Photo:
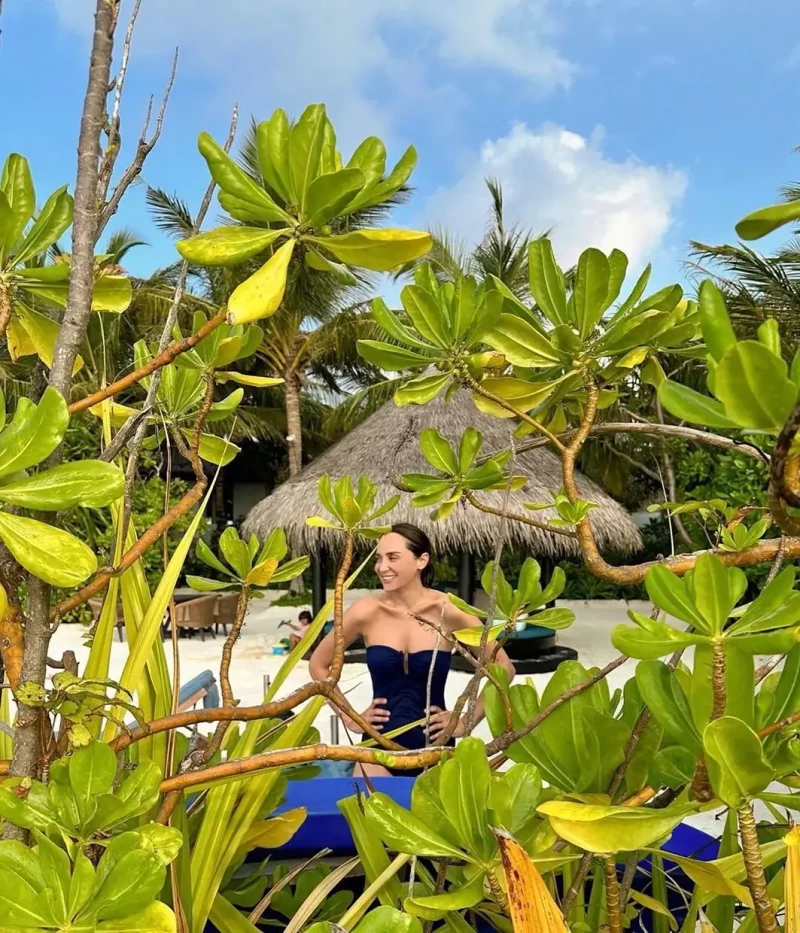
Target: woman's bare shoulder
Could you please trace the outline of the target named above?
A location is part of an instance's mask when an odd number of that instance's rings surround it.
[[[360,621],[367,621],[375,616],[375,612],[380,608],[382,602],[379,594],[369,594],[358,599],[349,607],[348,612],[352,617]]]

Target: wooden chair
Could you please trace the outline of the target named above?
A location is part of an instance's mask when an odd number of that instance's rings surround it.
[[[235,622],[239,598],[239,594],[232,592],[219,594],[217,603],[215,629],[218,633],[220,625],[223,630],[223,634],[227,635],[227,627],[232,626]]]
[[[214,628],[216,620],[216,610],[218,598],[217,594],[212,594],[176,604],[175,609],[175,618],[173,623],[177,626],[179,637],[182,630],[189,632],[200,631],[201,641],[205,641],[205,633],[210,632],[213,638],[215,635]]]
[[[124,617],[121,600],[117,604],[117,614],[115,622],[115,627],[120,641],[124,641]],[[93,614],[95,621],[99,619],[104,602],[103,598],[88,599],[88,604]]]

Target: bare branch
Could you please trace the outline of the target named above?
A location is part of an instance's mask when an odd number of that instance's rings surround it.
[[[115,186],[111,196],[101,211],[98,223],[98,236],[102,233],[111,218],[116,212],[122,198],[129,187],[141,173],[145,161],[160,138],[167,106],[174,83],[178,64],[178,49],[176,48],[173,56],[171,72],[164,93],[152,136],[148,140],[147,135],[149,126],[152,101],[148,107],[147,118],[133,158]]]

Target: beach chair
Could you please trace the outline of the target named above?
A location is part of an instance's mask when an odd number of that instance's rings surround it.
[[[124,617],[121,601],[117,601],[115,627],[120,641],[124,641]],[[88,599],[89,608],[92,612],[95,622],[99,619],[104,602],[103,598]]]
[[[182,631],[193,633],[199,631],[203,642],[208,631],[215,638],[214,627],[216,623],[218,597],[215,593],[205,596],[179,603],[175,605],[175,616],[173,623],[177,627],[179,638]]]
[[[215,632],[219,632],[220,625],[222,628],[223,634],[227,636],[227,627],[232,626],[235,621],[239,598],[239,593],[231,592],[233,593],[222,593],[217,596],[217,605],[216,610],[217,616],[215,624]]]

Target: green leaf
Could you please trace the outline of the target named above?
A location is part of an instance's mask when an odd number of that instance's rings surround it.
[[[98,889],[92,902],[92,910],[99,920],[119,920],[141,912],[158,896],[166,876],[165,866],[152,854],[140,848],[131,848],[115,859],[115,846],[134,833],[126,833],[115,838],[101,860],[98,870]],[[104,872],[105,860],[111,860],[111,868]]]
[[[25,799],[18,797],[13,788],[7,784],[0,786],[0,814],[5,819],[23,828],[45,831],[53,827],[57,824],[56,814],[51,805],[51,799],[46,786],[38,782],[33,782]],[[0,841],[0,864],[2,864],[3,852],[16,851],[3,849]]]
[[[93,311],[104,311],[120,313],[128,308],[132,299],[132,287],[130,279],[124,276],[104,273],[95,278],[92,289],[92,302],[91,306]]]
[[[717,366],[714,379],[714,393],[725,407],[726,416],[730,417],[737,425],[767,432],[776,432],[781,429],[791,413],[797,400],[797,388],[788,377],[786,363],[758,341],[744,340],[729,349]],[[769,392],[764,391],[764,386],[769,386]]]
[[[365,190],[348,206],[348,213],[362,207],[368,207],[383,203],[399,191],[408,180],[417,162],[417,152],[413,146],[409,146],[395,165],[387,177],[374,186],[370,191]]]
[[[60,444],[65,434],[69,418],[66,402],[57,390],[48,386],[37,406],[24,398],[20,399],[13,420],[0,435],[0,477],[7,476],[36,465],[47,458]]]
[[[379,229],[367,229],[326,237],[307,236],[307,239],[327,249],[347,265],[358,266],[375,271],[390,271],[403,264],[418,259],[430,250],[432,241],[430,233],[407,230],[383,228]]]
[[[36,833],[36,839],[43,879],[47,887],[50,908],[60,924],[67,925],[70,919],[69,906],[71,871],[70,860],[66,852],[41,833]]]
[[[459,742],[453,756],[441,766],[440,793],[443,806],[451,825],[456,829],[461,847],[486,862],[496,850],[496,844],[488,829],[487,806],[491,774],[484,743],[476,737],[468,737]]]
[[[177,926],[176,918],[171,908],[162,902],[154,901],[142,911],[134,915],[115,920],[108,920],[98,923],[96,927],[97,933],[175,933]]]
[[[662,565],[656,565],[649,569],[645,578],[645,584],[648,595],[655,605],[662,609],[675,618],[694,626],[704,631],[708,630],[705,620],[695,605],[689,593],[684,580]]]
[[[463,852],[449,843],[424,822],[383,794],[375,793],[370,796],[365,805],[367,819],[375,831],[384,842],[398,852],[435,857],[452,858],[474,862],[473,856]]]
[[[220,581],[198,576],[186,574],[186,584],[193,589],[199,592],[214,592],[229,589],[232,585],[230,581]]]
[[[786,224],[800,219],[800,200],[787,202],[773,205],[751,212],[736,224],[736,233],[742,240],[754,240],[765,236]]]
[[[26,508],[46,510],[58,510],[80,505],[97,508],[108,505],[120,497],[124,490],[124,476],[121,470],[113,464],[97,460],[87,460],[55,466],[29,477],[0,485],[0,500]]]
[[[24,157],[16,153],[11,153],[6,160],[0,179],[0,190],[4,194],[13,216],[13,222],[8,225],[5,237],[6,252],[13,251],[16,243],[35,210],[35,192],[28,162]]]
[[[677,745],[660,749],[653,757],[648,774],[648,780],[656,786],[666,786],[672,789],[678,790],[691,783],[697,762],[697,756],[683,745]]]
[[[738,426],[736,421],[727,416],[725,407],[721,403],[686,386],[665,378],[657,388],[659,401],[670,413],[679,419],[713,428],[734,428]]]
[[[532,241],[528,247],[530,290],[538,306],[553,325],[563,324],[567,323],[566,289],[563,274],[555,261],[551,241],[543,237]]]
[[[416,896],[408,898],[404,901],[404,908],[407,913],[427,919],[437,920],[443,911],[456,911],[465,910],[478,904],[484,897],[484,888],[485,874],[481,873],[459,887],[451,889],[445,893],[428,896]],[[387,933],[393,933],[394,928],[386,927]]]
[[[401,299],[404,307],[414,327],[424,339],[434,346],[441,348],[447,347],[450,343],[449,324],[445,312],[435,296],[424,288],[417,285],[406,285],[401,292]]]
[[[73,200],[64,186],[51,194],[26,236],[15,257],[16,263],[22,263],[38,255],[45,253],[62,235],[68,228],[72,222],[73,212]]]
[[[376,322],[381,327],[393,338],[402,344],[425,350],[431,349],[430,344],[424,342],[409,328],[402,324],[394,312],[389,309],[382,298],[374,298],[371,307],[373,316]]]
[[[458,461],[452,447],[435,428],[425,428],[420,435],[420,449],[426,460],[437,470],[448,475],[457,475],[459,471]]]
[[[278,206],[267,193],[241,169],[207,132],[202,132],[198,138],[198,149],[205,159],[212,177],[222,191],[244,202],[257,210],[264,220],[281,220],[293,222],[293,218]]]
[[[709,637],[679,631],[662,623],[654,623],[649,629],[634,628],[623,624],[615,627],[611,633],[611,641],[615,648],[633,658],[640,659],[656,659],[693,645],[709,643]]]
[[[320,171],[320,159],[325,131],[326,117],[324,104],[313,104],[308,106],[289,133],[288,149],[290,174],[293,190],[301,212],[305,216],[309,187]]]
[[[95,886],[95,871],[91,862],[79,849],[75,855],[74,866],[70,882],[69,897],[69,916],[73,917],[83,910],[94,894]]]
[[[502,399],[521,412],[527,412],[543,403],[553,393],[554,383],[538,383],[507,376],[485,378],[480,386],[485,390]],[[498,403],[473,391],[473,399],[476,406],[481,412],[505,419],[518,417],[514,412],[510,412]]]
[[[340,214],[363,186],[365,182],[364,174],[356,168],[348,168],[335,172],[321,175],[312,182],[307,192],[305,210],[308,221],[312,226],[318,226],[327,222]]]
[[[703,743],[710,782],[715,793],[727,806],[737,809],[764,790],[773,780],[774,770],[765,758],[761,741],[754,731],[742,721],[730,716],[725,716],[710,722],[703,732]]]
[[[436,398],[451,378],[449,372],[441,375],[437,375],[417,377],[408,381],[395,391],[394,400],[397,406],[402,407],[410,404],[423,405]]]
[[[35,576],[56,587],[67,588],[82,584],[97,568],[97,560],[93,552],[88,546],[66,531],[33,519],[0,511],[0,538],[23,567]]]
[[[555,832],[562,838],[586,851],[601,853],[631,852],[650,845],[666,836],[691,813],[698,809],[698,804],[673,805],[661,810],[616,806],[593,805],[563,800],[555,800],[538,805],[538,812],[548,817]]]
[[[720,362],[727,351],[736,344],[736,337],[729,318],[724,298],[720,290],[712,280],[708,279],[702,282],[699,291],[699,315],[703,338],[708,349],[715,361]]]
[[[84,821],[93,813],[97,796],[111,792],[117,772],[117,759],[111,748],[103,742],[93,741],[86,747],[76,750],[69,759],[69,775],[70,783],[78,805],[81,817]]]
[[[269,120],[259,123],[257,131],[257,142],[259,163],[265,182],[287,203],[292,203],[297,201],[292,184],[289,163],[289,124],[285,110],[277,109]]]
[[[418,919],[389,906],[381,906],[367,914],[355,928],[354,933],[422,933],[422,925]]]
[[[731,592],[730,578],[732,574],[719,558],[711,554],[701,554],[697,561],[693,574],[693,584],[695,604],[706,622],[706,631],[713,635],[720,634],[736,602],[736,594]]]
[[[580,256],[578,262],[573,297],[577,325],[584,339],[590,335],[601,318],[603,313],[608,305],[606,300],[608,295],[611,271],[609,261],[605,254],[594,248],[588,248]]]
[[[241,448],[224,438],[206,433],[201,433],[198,453],[201,459],[219,466],[227,466],[237,455]],[[189,440],[192,433],[187,431],[185,434]]]
[[[229,526],[222,533],[219,540],[220,551],[230,565],[241,579],[245,579],[250,571],[251,567],[251,560],[247,544],[242,541],[234,527]]]
[[[230,570],[218,559],[202,538],[197,541],[195,552],[198,558],[208,566],[229,577],[232,577]]]
[[[562,630],[572,625],[575,620],[575,615],[573,611],[565,608],[549,608],[533,615],[528,621],[533,624],[554,630]]]
[[[793,589],[796,574],[795,567],[787,567],[770,583],[763,589],[755,600],[749,605],[744,613],[725,631],[728,637],[756,633],[784,627],[800,621],[800,594]]]
[[[191,263],[207,266],[225,266],[239,264],[258,255],[279,238],[289,233],[287,228],[267,230],[261,228],[245,226],[224,226],[177,242],[177,248],[182,257]]]
[[[357,341],[357,348],[360,355],[381,369],[388,371],[401,371],[407,369],[417,369],[428,366],[433,362],[431,358],[412,351],[379,341],[362,339]]]
[[[548,339],[540,334],[526,321],[514,315],[508,314],[501,314],[499,319],[492,329],[486,334],[485,339],[489,345],[504,355],[512,365],[536,368],[549,368],[561,358]]]

